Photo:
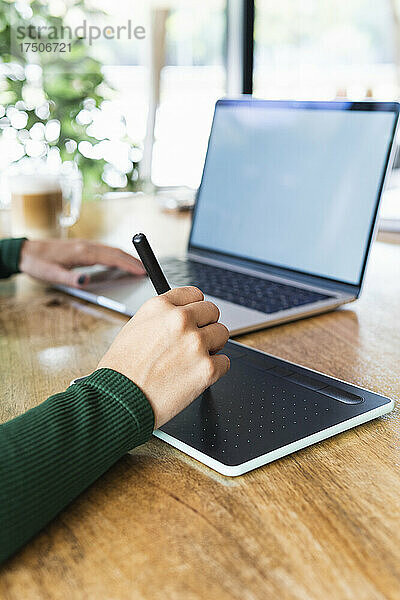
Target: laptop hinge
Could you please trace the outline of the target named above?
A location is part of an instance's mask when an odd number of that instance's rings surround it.
[[[289,284],[297,284],[316,291],[355,298],[359,292],[359,286],[352,285],[302,273],[297,272],[282,268],[234,257],[221,255],[218,253],[191,248],[187,251],[187,258],[195,261],[220,267],[247,274],[278,281]]]

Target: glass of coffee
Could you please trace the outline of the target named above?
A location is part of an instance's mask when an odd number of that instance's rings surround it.
[[[11,205],[11,212],[12,232],[14,236],[41,239],[56,237],[63,237],[67,228],[71,226],[77,221],[80,212],[82,191],[82,182],[79,170],[69,172],[49,173],[44,172],[15,174],[9,178],[9,185]]]

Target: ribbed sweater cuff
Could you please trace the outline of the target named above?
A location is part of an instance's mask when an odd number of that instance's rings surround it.
[[[152,408],[145,395],[138,386],[125,376],[114,370],[107,368],[102,368],[95,371],[81,382],[74,385],[85,385],[93,388],[110,398],[110,401],[117,402],[127,411],[134,422],[137,428],[139,440],[138,445],[148,440],[153,432],[155,419]]]
[[[10,239],[5,239],[0,241],[0,275],[7,276],[19,272],[20,253],[22,245],[27,238],[12,238]]]

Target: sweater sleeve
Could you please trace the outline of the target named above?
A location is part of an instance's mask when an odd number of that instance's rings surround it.
[[[24,544],[128,451],[148,440],[154,427],[154,416],[151,406],[142,392],[134,383],[123,375],[110,369],[99,369],[83,380],[70,386],[65,392],[54,395],[36,407],[0,426],[0,562],[4,561]]]
[[[7,239],[0,240],[0,278],[5,278],[15,273],[19,273],[19,259],[22,245],[26,238],[13,238]]]

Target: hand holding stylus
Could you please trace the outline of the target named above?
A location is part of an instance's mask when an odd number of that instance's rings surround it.
[[[119,371],[141,388],[152,406],[156,419],[155,428],[160,427],[183,409],[229,370],[230,362],[227,356],[215,353],[224,347],[229,337],[229,332],[225,326],[218,322],[219,310],[213,302],[205,301],[202,292],[194,287],[184,287],[171,290],[146,302],[129,322],[123,328],[99,364],[98,368],[106,367]]]

